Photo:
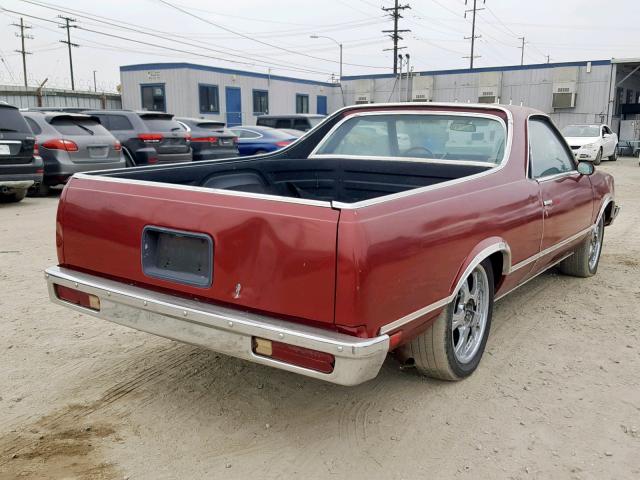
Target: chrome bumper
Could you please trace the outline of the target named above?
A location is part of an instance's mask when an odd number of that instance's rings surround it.
[[[251,313],[172,296],[60,267],[50,267],[45,273],[51,300],[55,303],[125,326],[175,340],[199,346],[228,355],[342,385],[355,385],[374,378],[384,362],[389,346],[389,337],[385,335],[368,339],[364,339]],[[332,354],[335,358],[334,371],[327,374],[254,354],[252,348],[252,336],[307,348]],[[69,303],[58,298],[54,290],[54,283],[98,296],[100,300],[100,312]]]

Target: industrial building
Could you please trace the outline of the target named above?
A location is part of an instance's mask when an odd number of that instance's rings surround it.
[[[344,105],[401,101],[522,104],[536,108],[550,115],[560,127],[572,123],[606,122],[624,139],[640,139],[640,58],[571,62],[450,70],[411,72],[400,77],[392,74],[345,76],[340,83],[323,82],[185,63],[162,63],[121,66],[122,100],[124,108],[168,111],[181,116],[203,117],[226,121],[230,125],[253,124],[259,114],[331,113]]]

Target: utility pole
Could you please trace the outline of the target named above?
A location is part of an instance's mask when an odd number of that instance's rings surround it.
[[[545,63],[549,64],[550,62],[550,57],[551,59],[550,55],[546,55],[547,62]]]
[[[382,33],[390,33],[389,37],[393,40],[394,44],[393,49],[384,49],[384,51],[388,51],[393,50],[394,66],[394,74],[398,74],[398,50],[406,48],[407,47],[398,47],[398,40],[404,40],[400,33],[409,32],[412,30],[406,29],[398,30],[398,22],[400,18],[403,18],[399,11],[411,8],[409,4],[399,5],[399,1],[395,0],[395,4],[394,7],[383,7],[382,10],[386,12],[392,12],[388,14],[394,19],[394,26],[393,30],[383,30]]]
[[[521,47],[519,47],[521,50],[521,67],[524,63],[524,57],[525,43],[525,38],[524,36],[522,37],[518,37],[522,42]]]
[[[477,0],[473,0],[473,8],[465,10],[464,18],[466,18],[468,12],[472,12],[472,30],[471,37],[464,37],[471,40],[471,51],[469,57],[463,57],[470,59],[470,69],[474,69],[474,59],[481,57],[474,55],[475,41],[477,38],[481,38],[481,35],[476,35],[475,32],[476,19],[476,15],[478,11],[484,10],[484,8],[477,8]],[[465,5],[467,5],[469,0],[465,0]],[[483,0],[483,4],[486,2]]]
[[[25,35],[25,30],[31,29],[33,27],[25,25],[22,16],[19,24],[16,23],[12,24],[20,29],[20,33],[15,33],[16,36],[21,38],[21,50],[14,50],[22,55],[24,84],[25,88],[28,86],[27,74],[26,59],[26,55],[30,54],[32,53],[25,50],[25,39],[33,39],[34,37],[30,35]]]
[[[79,45],[71,42],[70,35],[70,28],[76,28],[76,26],[71,24],[77,21],[72,18],[59,15],[58,18],[64,19],[67,25],[62,25],[58,28],[65,28],[67,31],[67,40],[62,40],[59,42],[66,44],[68,47],[68,51],[70,67],[71,85],[71,89],[75,90],[74,76],[73,67],[72,52],[71,47],[79,47]]]
[[[97,70],[93,70],[93,78],[94,88],[94,92],[97,92],[97,88],[96,75]]]

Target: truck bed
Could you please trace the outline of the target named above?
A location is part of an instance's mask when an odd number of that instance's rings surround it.
[[[231,159],[222,161],[204,162],[149,168],[135,168],[100,173],[104,176],[141,181],[247,192],[323,201],[335,201],[343,203],[353,203],[460,178],[478,173],[492,167],[451,162],[447,163],[393,160],[332,159],[324,158],[320,159],[308,158],[297,159],[283,158],[255,157],[247,159]]]

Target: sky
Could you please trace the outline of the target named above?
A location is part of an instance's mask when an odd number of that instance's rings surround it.
[[[26,40],[28,80],[29,86],[38,86],[46,77],[47,87],[70,88],[69,59],[66,45],[59,42],[67,38],[60,15],[74,18],[71,36],[75,76],[76,90],[94,89],[94,72],[98,91],[115,91],[119,83],[119,66],[139,63],[186,62],[326,81],[339,73],[339,51],[336,42],[344,44],[343,72],[344,76],[392,72],[393,62],[392,41],[381,31],[393,28],[392,19],[380,8],[392,6],[394,0],[245,0],[223,1],[186,0],[111,0],[107,2],[91,2],[76,0],[0,0],[0,85],[23,84],[21,49],[16,24],[23,16],[30,38]],[[484,9],[477,13],[475,67],[519,64],[521,60],[521,37],[525,37],[524,64],[552,62],[640,57],[640,0],[536,0],[528,2],[513,0],[477,0],[478,7]],[[399,28],[412,30],[403,34],[402,53],[409,53],[414,71],[468,68],[470,47],[471,18],[464,0],[401,0],[412,7],[402,11]],[[331,37],[314,39],[310,35]]]

